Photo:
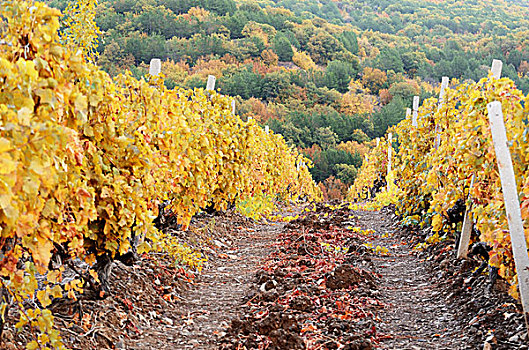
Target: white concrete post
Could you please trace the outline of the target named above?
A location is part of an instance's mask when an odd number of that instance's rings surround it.
[[[379,147],[380,142],[380,138],[377,138],[376,141],[376,146]]]
[[[412,126],[416,128],[417,126],[418,128],[418,112],[420,99],[419,96],[414,96],[413,101],[413,107],[412,122]]]
[[[234,114],[235,116],[236,110],[236,104],[235,100],[232,100],[231,103],[232,110],[232,114]]]
[[[149,73],[151,76],[156,76],[160,74],[161,72],[161,60],[157,58],[154,58],[150,60]]]
[[[503,64],[501,60],[498,60],[494,59],[492,63],[491,69],[492,73],[492,77],[496,79],[501,79],[502,67]]]
[[[269,134],[269,126],[267,125],[266,124],[265,129],[266,134]]]
[[[501,181],[504,200],[512,246],[513,255],[518,276],[518,285],[528,333],[529,333],[529,257],[524,233],[524,229],[518,195],[515,175],[508,143],[502,110],[501,102],[495,101],[488,104],[487,106],[498,167]]]
[[[209,74],[207,82],[206,91],[213,91],[215,88],[215,84],[216,80],[215,76]]]
[[[464,221],[462,229],[460,236],[460,240],[458,248],[458,257],[465,257],[467,256],[471,233],[472,226],[472,222],[467,222],[466,226]],[[493,60],[491,68],[493,78],[498,79],[501,77],[502,67],[502,61],[498,60]],[[469,213],[471,209],[470,204],[466,209],[464,218],[468,218],[470,216]],[[469,189],[469,199],[470,197],[470,190],[472,188],[475,176],[475,174],[473,174],[470,188]]]

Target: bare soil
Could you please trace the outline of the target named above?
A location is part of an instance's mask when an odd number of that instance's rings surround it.
[[[405,229],[397,225],[398,219],[388,210],[377,212],[354,211],[332,203],[299,209],[300,217],[289,223],[254,223],[234,213],[199,218],[194,224],[207,230],[179,234],[192,245],[200,246],[209,259],[201,273],[193,280],[163,255],[145,255],[132,267],[117,262],[112,271],[111,295],[103,300],[85,300],[57,305],[54,310],[55,320],[67,345],[74,349],[344,349],[352,350],[394,349],[527,349],[528,340],[519,305],[507,295],[505,283],[499,282],[492,293],[486,293],[487,276],[481,276],[471,286],[463,283],[478,263],[454,259],[453,241],[447,240],[422,251],[413,249],[416,243],[423,241],[426,231]],[[29,337],[28,333],[14,331],[15,319],[7,320],[0,349],[21,349]],[[377,246],[388,249],[388,254],[376,251]]]

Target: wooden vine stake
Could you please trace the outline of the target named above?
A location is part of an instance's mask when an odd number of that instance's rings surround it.
[[[412,122],[412,126],[416,128],[418,127],[418,112],[420,99],[419,96],[414,96],[413,99],[413,107]]]
[[[504,200],[512,246],[513,255],[518,276],[518,283],[523,310],[527,329],[529,335],[529,257],[524,232],[524,228],[522,219],[519,199],[518,195],[515,175],[510,152],[508,147],[508,143],[502,110],[501,102],[495,101],[487,104],[492,135],[501,181]]]
[[[160,74],[161,72],[161,60],[157,58],[153,58],[152,60],[151,58],[149,69],[149,75],[154,76],[156,76]]]
[[[468,253],[468,249],[472,230],[472,219],[470,213],[471,210],[470,205],[467,205],[464,217],[464,219],[459,241],[457,254],[457,258],[466,258]],[[502,61],[494,59],[492,63],[491,70],[493,79],[498,79],[501,77],[502,67]],[[475,175],[474,173],[471,181],[467,203],[469,202],[471,197],[470,192],[473,186]]]
[[[207,82],[206,91],[213,91],[215,88],[215,84],[216,80],[215,76],[209,74]]]

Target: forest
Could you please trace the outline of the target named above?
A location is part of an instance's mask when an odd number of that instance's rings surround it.
[[[288,142],[313,160],[312,176],[321,186],[327,198],[343,198],[348,186],[353,182],[367,149],[375,144],[372,140],[385,134],[386,130],[403,119],[414,95],[420,96],[422,100],[435,94],[442,76],[475,81],[486,75],[493,58],[504,61],[503,75],[513,80],[522,91],[529,92],[529,4],[525,1],[451,1],[435,2],[423,0],[403,1],[355,1],[309,0],[305,1],[165,0],[101,0],[97,8],[96,22],[101,31],[98,44],[98,65],[113,76],[130,70],[136,79],[148,73],[148,64],[153,57],[162,59],[166,87],[171,88],[177,86],[188,88],[205,87],[208,74],[217,76],[217,88],[222,94],[237,97],[237,113],[244,118],[251,117],[285,137]],[[52,6],[63,10],[69,1],[49,0]]]

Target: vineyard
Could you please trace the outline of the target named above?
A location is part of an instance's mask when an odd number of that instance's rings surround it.
[[[375,202],[398,204],[396,212],[405,223],[433,228],[427,240],[431,242],[455,237],[457,241],[464,224],[461,214],[465,213],[465,221],[471,221],[473,242],[485,242],[491,247],[490,264],[498,269],[499,275],[510,283],[510,295],[519,299],[519,289],[527,288],[527,282],[524,276],[523,285],[519,286],[515,265],[508,218],[502,186],[492,134],[490,117],[492,102],[497,103],[503,113],[508,147],[512,156],[515,176],[514,191],[520,194],[520,203],[516,205],[521,207],[521,220],[526,223],[529,213],[529,170],[527,161],[529,153],[527,132],[529,96],[525,96],[510,79],[501,78],[492,73],[476,83],[452,81],[449,87],[441,87],[439,99],[432,98],[424,101],[421,107],[414,106],[414,113],[389,131],[393,132],[366,156],[366,161],[355,183],[349,190],[349,199],[354,201],[368,198],[372,194],[367,192],[380,179],[388,175],[388,192],[375,196]],[[393,144],[391,140],[393,134],[397,136],[397,149],[394,160],[396,166],[392,169],[380,167],[391,158]],[[527,255],[526,243],[529,239],[529,235],[525,233],[522,243],[522,255]],[[458,207],[462,207],[459,220],[454,214]],[[467,245],[459,249],[466,251],[469,242],[460,240]],[[522,233],[528,228],[525,223]]]
[[[18,308],[20,319],[17,328],[29,327],[40,332],[39,338],[28,343],[27,348],[48,347],[61,348],[58,332],[51,329],[53,317],[46,307],[59,297],[71,298],[88,289],[99,297],[105,297],[109,266],[114,259],[124,259],[151,251],[167,252],[180,264],[199,271],[204,261],[202,254],[192,250],[156,228],[154,220],[161,210],[170,211],[184,230],[199,210],[209,207],[223,211],[228,205],[268,198],[284,201],[296,200],[301,196],[308,200],[318,199],[319,193],[306,167],[297,167],[300,162],[311,163],[285,143],[280,135],[267,133],[253,122],[244,122],[232,113],[230,100],[212,91],[167,89],[155,79],[138,81],[125,74],[113,79],[58,42],[59,12],[40,3],[8,2],[1,6],[1,17],[8,19],[0,49],[0,78],[2,82],[0,105],[2,128],[0,133],[1,159],[2,295],[4,316],[8,305]],[[92,267],[67,283],[61,283],[64,266],[73,266],[78,259]],[[29,307],[26,300],[35,300],[41,307]]]
[[[527,349],[528,287],[526,263],[529,226],[529,99],[510,78],[501,78],[494,66],[490,75],[476,82],[443,79],[438,98],[427,98],[420,107],[418,96],[403,121],[388,129],[387,136],[350,147],[366,151],[360,168],[338,163],[356,177],[347,194],[347,201],[322,202],[328,190],[311,176],[312,161],[280,134],[251,117],[237,115],[235,105],[241,101],[219,93],[210,78],[205,88],[168,87],[159,66],[138,80],[129,70],[112,77],[95,63],[98,26],[86,30],[88,43],[67,44],[64,38],[85,28],[73,17],[62,23],[60,11],[40,2],[5,1],[0,4],[0,307],[0,347],[7,349],[158,349],[162,348],[241,349],[346,349],[369,350],[374,348],[491,349]],[[509,200],[496,134],[489,121],[494,107],[505,122],[507,145],[515,177],[515,201]],[[67,11],[78,11],[86,23],[93,23],[94,2],[81,1],[89,10],[68,6]],[[467,258],[481,244],[488,249],[484,268]],[[511,209],[514,202],[520,217],[516,227]],[[489,266],[489,288],[480,271]],[[522,235],[523,244],[515,240],[514,231]],[[496,288],[491,274],[500,275]]]

